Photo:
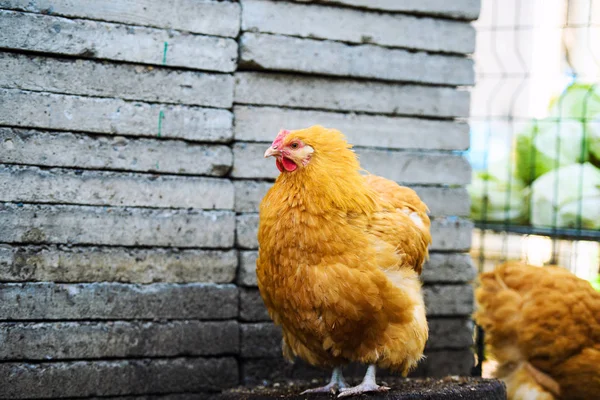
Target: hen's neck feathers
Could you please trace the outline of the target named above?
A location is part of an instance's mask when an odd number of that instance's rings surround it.
[[[276,182],[274,188],[278,193],[286,197],[288,205],[292,207],[301,203],[310,212],[323,213],[335,210],[350,213],[356,212],[369,214],[378,209],[377,194],[366,185],[364,177],[360,173],[361,169],[355,154],[345,142],[337,146],[324,146],[316,149],[314,154],[308,165],[293,172],[282,172]]]

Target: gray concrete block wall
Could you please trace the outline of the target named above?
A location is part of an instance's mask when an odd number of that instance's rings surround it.
[[[466,252],[470,246],[469,202],[465,188],[471,169],[461,153],[468,148],[469,86],[474,83],[473,63],[474,31],[469,22],[478,16],[479,0],[366,1],[362,0],[179,0],[176,7],[159,0],[98,2],[90,0],[0,0],[0,205],[0,398],[206,398],[224,388],[271,379],[322,377],[327,374],[300,363],[288,366],[280,356],[280,331],[270,321],[255,284],[257,206],[278,173],[273,163],[261,154],[280,128],[297,129],[317,123],[341,129],[355,145],[364,168],[414,188],[430,207],[434,242],[423,276],[431,333],[426,359],[415,375],[469,374],[472,363],[472,263]],[[360,368],[351,365],[349,373],[361,373]]]

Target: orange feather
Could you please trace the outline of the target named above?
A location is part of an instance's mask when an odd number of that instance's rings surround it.
[[[285,356],[297,356],[314,365],[324,367],[336,366],[355,361],[398,370],[405,374],[421,359],[428,334],[420,282],[418,276],[427,257],[431,240],[426,206],[412,190],[380,177],[363,174],[356,156],[340,132],[318,126],[302,130],[292,131],[283,138],[281,146],[300,140],[314,149],[310,162],[294,171],[281,173],[276,182],[264,198],[260,206],[259,251],[257,274],[260,292],[273,320],[283,328]]]

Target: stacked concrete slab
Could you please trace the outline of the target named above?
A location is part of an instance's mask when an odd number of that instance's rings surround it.
[[[469,165],[459,152],[468,148],[468,86],[473,84],[473,67],[468,55],[474,48],[474,32],[468,21],[478,16],[479,0],[359,1],[177,0],[176,5],[159,0],[120,1],[0,0],[0,309],[0,398],[106,397],[173,394],[173,398],[193,398],[243,383],[253,383],[273,378],[322,376],[305,366],[289,367],[280,358],[280,331],[270,323],[257,290],[254,270],[258,203],[277,175],[277,169],[260,155],[280,128],[295,129],[318,123],[343,130],[354,144],[365,169],[414,187],[431,208],[433,237],[432,256],[423,274],[431,331],[427,360],[416,373],[423,375],[468,374],[471,366],[472,265],[468,255],[471,227],[465,186],[470,176]]]

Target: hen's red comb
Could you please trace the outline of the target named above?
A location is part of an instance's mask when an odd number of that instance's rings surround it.
[[[272,144],[273,149],[274,148],[278,148],[282,143],[284,139],[290,132],[289,130],[280,130],[280,131],[275,139]]]

